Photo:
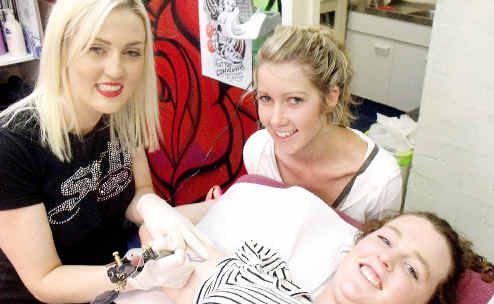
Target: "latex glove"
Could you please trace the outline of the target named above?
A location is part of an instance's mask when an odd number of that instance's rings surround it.
[[[155,194],[149,193],[142,195],[137,204],[137,209],[143,218],[146,226],[153,239],[162,239],[166,234],[168,248],[174,249],[179,248],[185,250],[187,245],[198,255],[203,259],[207,259],[207,252],[204,244],[211,243],[191,222],[172,207],[164,200]]]
[[[141,272],[134,277],[127,278],[127,283],[130,289],[148,290],[152,288],[159,287],[181,288],[186,284],[194,269],[188,257],[182,249],[177,249],[173,254],[159,259],[147,261]]]

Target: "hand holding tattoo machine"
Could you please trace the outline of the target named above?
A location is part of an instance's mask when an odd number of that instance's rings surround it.
[[[110,303],[117,298],[120,292],[125,289],[132,290],[147,290],[156,287],[164,286],[178,288],[183,286],[193,272],[193,268],[190,262],[190,258],[186,255],[182,249],[178,249],[174,252],[170,250],[158,250],[149,245],[140,248],[130,249],[122,259],[116,251],[113,254],[115,261],[108,265],[107,274],[111,282],[117,285],[115,289],[104,292],[95,298],[91,303],[94,304],[103,304]]]
[[[152,193],[147,193],[140,197],[136,207],[153,239],[153,246],[147,246],[140,248],[129,250],[122,260],[118,253],[114,253],[115,262],[111,264],[107,272],[110,281],[116,284],[116,288],[99,295],[92,303],[98,304],[111,303],[128,284],[130,290],[135,289],[145,290],[155,287],[163,286],[177,288],[182,287],[187,281],[193,271],[190,261],[191,257],[183,252],[187,245],[203,259],[207,259],[207,252],[203,244],[209,241],[184,216],[180,214],[163,199]],[[163,247],[167,250],[159,250]],[[166,241],[164,235],[168,236]]]

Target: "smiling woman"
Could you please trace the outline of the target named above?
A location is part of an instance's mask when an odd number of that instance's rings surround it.
[[[351,98],[349,85],[352,73],[350,65],[344,51],[334,42],[330,29],[323,26],[306,27],[296,26],[280,26],[265,42],[258,53],[254,75],[253,93],[255,94],[260,122],[265,128],[254,133],[248,140],[243,149],[244,162],[248,173],[262,175],[290,185],[298,185],[307,188],[324,200],[328,205],[345,213],[357,220],[362,221],[367,218],[377,218],[386,210],[398,210],[401,202],[401,177],[399,168],[392,155],[377,146],[372,140],[360,131],[348,127],[353,118],[350,107],[354,103]]]
[[[165,298],[163,303],[283,303],[303,304],[307,303],[326,304],[342,303],[365,304],[439,304],[455,303],[456,286],[464,270],[483,260],[471,250],[471,244],[460,237],[447,222],[433,214],[416,212],[367,222],[363,225],[362,231],[355,242],[354,238],[356,229],[343,220],[337,213],[308,191],[299,187],[280,188],[241,182],[232,186],[209,211],[198,225],[217,245],[208,247],[210,260],[195,264],[195,271],[187,285],[181,289],[165,289],[169,302]],[[121,303],[135,303],[145,298],[127,298]],[[482,261],[483,266],[492,266]]]
[[[430,299],[442,284],[447,281],[458,267],[462,269],[463,265],[455,265],[453,257],[460,252],[453,252],[453,248],[460,242],[458,236],[453,240],[448,239],[436,226],[437,218],[428,214],[418,215],[404,215],[385,222],[381,227],[365,235],[344,259],[334,277],[331,285],[327,287],[325,293],[335,298],[336,302],[344,300],[356,303],[429,303]],[[452,231],[448,224],[447,231]]]
[[[159,135],[158,103],[153,48],[153,38],[146,10],[140,0],[58,0],[53,7],[47,26],[36,91],[0,114],[0,302],[31,303],[38,301],[72,303],[88,302],[104,291],[116,288],[107,274],[105,264],[111,263],[114,250],[125,252],[129,221],[138,224],[146,222],[155,238],[170,235],[174,245],[167,249],[174,251],[188,245],[204,257],[201,238],[192,224],[156,195],[153,190],[145,149],[154,150],[158,147]],[[148,289],[162,282],[167,286],[177,287],[183,285],[193,270],[181,249],[160,261],[156,266],[161,272],[155,274],[145,270],[128,282],[127,289]]]
[[[85,52],[77,56],[67,64],[67,72],[68,83],[73,102],[74,111],[78,114],[78,125],[83,133],[90,131],[101,117],[102,114],[109,114],[116,113],[128,102],[135,90],[144,71],[144,50],[146,39],[145,29],[141,17],[129,10],[123,9],[117,9],[107,17],[103,24],[101,30]],[[68,54],[72,51],[69,44]]]

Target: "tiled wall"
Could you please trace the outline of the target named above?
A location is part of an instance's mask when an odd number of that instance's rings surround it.
[[[449,220],[472,241],[479,252],[492,260],[494,258],[494,74],[494,1],[488,0],[465,1],[461,0],[440,0],[437,4],[424,86],[417,139],[417,144],[409,182],[406,203],[406,209],[433,210]]]

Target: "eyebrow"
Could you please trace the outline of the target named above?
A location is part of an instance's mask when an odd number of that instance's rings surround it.
[[[144,44],[144,42],[142,41],[134,41],[127,43],[126,46],[135,46],[140,44]],[[111,45],[111,42],[108,41],[100,38],[96,38],[93,40],[104,44]]]
[[[287,92],[282,94],[283,96],[292,95],[302,95],[306,96],[307,94],[306,92],[302,91],[294,91],[290,92]],[[257,89],[257,92],[260,93],[264,94],[268,94],[268,92],[264,90]]]
[[[423,264],[426,272],[426,277],[429,278],[430,276],[430,269],[429,265],[426,261],[424,257],[418,251],[414,250],[413,249],[413,254],[419,261],[419,262]],[[387,225],[383,226],[386,227],[393,231],[401,238],[403,234],[402,233],[399,229],[392,225]]]

